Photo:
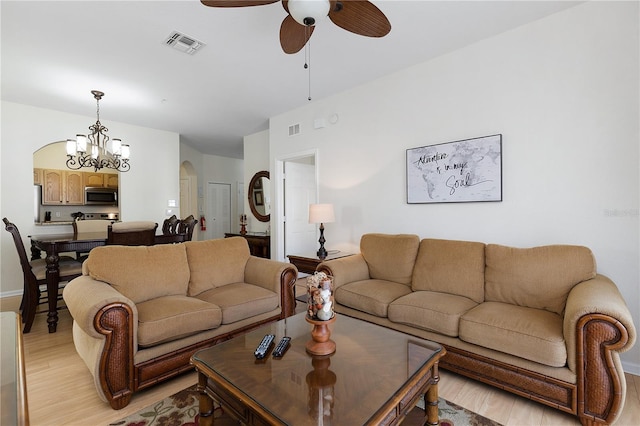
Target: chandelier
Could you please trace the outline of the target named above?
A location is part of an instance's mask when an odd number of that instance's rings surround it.
[[[108,129],[100,123],[99,116],[99,101],[104,96],[103,92],[93,90],[91,92],[96,100],[97,106],[97,122],[89,127],[91,133],[87,135],[77,134],[75,140],[71,139],[67,139],[66,150],[68,158],[66,164],[69,169],[77,170],[83,168],[92,168],[96,171],[103,168],[115,169],[121,172],[126,172],[130,169],[129,160],[130,148],[128,144],[122,144],[121,140],[115,138],[111,140],[107,134]]]

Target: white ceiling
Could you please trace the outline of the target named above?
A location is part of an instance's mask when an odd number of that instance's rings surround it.
[[[242,158],[242,137],[267,128],[269,118],[307,103],[309,83],[313,100],[326,97],[573,6],[578,3],[563,1],[423,1],[373,0],[392,23],[391,34],[381,39],[358,36],[338,28],[327,19],[318,25],[311,40],[311,80],[303,67],[305,60],[304,50],[294,56],[283,53],[279,44],[279,27],[286,13],[280,4],[242,8],[209,8],[194,0],[168,1],[1,1],[1,94],[2,100],[95,117],[95,101],[89,91],[96,89],[105,92],[99,117],[105,126],[110,120],[180,133],[183,142],[206,154]],[[165,46],[163,42],[174,29],[206,43],[193,57]],[[70,135],[51,135],[63,139]]]

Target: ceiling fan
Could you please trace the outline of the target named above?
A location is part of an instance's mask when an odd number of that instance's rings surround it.
[[[384,14],[373,4],[367,0],[200,0],[205,5],[211,7],[242,7],[266,5],[281,1],[284,8],[288,14],[281,24],[280,33],[280,42],[284,52],[290,54],[300,51],[308,41],[313,32],[315,23],[327,15],[333,23],[342,28],[353,33],[370,37],[383,37],[391,31],[391,24]]]

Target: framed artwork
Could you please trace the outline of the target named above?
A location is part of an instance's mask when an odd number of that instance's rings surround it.
[[[471,202],[490,201],[502,201],[502,163],[501,156],[502,134],[501,134],[408,149],[406,154],[407,190],[407,204],[425,203]]]
[[[254,191],[255,205],[258,206],[263,206],[264,204],[263,195],[262,191],[256,191],[255,193]]]

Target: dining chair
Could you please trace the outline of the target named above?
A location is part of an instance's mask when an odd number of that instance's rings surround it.
[[[172,215],[171,217],[164,220],[162,230],[163,235],[169,235],[178,233],[178,228],[179,220],[176,215]]]
[[[3,220],[6,230],[11,233],[15,244],[23,273],[23,295],[20,306],[21,317],[24,324],[23,333],[29,333],[33,323],[38,305],[48,303],[48,297],[55,297],[60,300],[59,294],[51,295],[46,289],[46,259],[38,259],[29,261],[22,238],[17,227],[5,217]],[[61,256],[59,262],[60,275],[58,293],[60,288],[64,287],[62,284],[82,275],[82,264],[71,257],[65,256]]]
[[[189,215],[187,218],[180,220],[178,227],[178,233],[185,233],[187,242],[192,240],[193,232],[198,221],[193,215]]]
[[[73,225],[72,223],[74,235],[75,236],[79,233],[96,232],[107,233],[108,229],[108,226],[114,222],[113,220],[74,220]],[[76,259],[82,262],[88,257],[88,252],[76,252]]]
[[[107,245],[141,245],[150,246],[155,244],[155,235],[158,224],[150,221],[131,221],[129,222],[117,222],[108,226],[107,241]]]

